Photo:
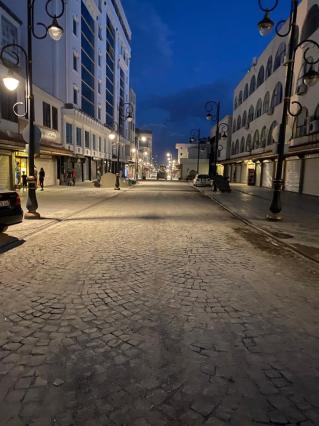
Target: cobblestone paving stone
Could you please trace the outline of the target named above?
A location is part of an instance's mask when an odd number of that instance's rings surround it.
[[[300,258],[258,235],[186,185],[185,184],[145,184],[114,199],[96,206],[28,239],[26,244],[0,256],[0,424],[13,426],[170,425],[298,425],[302,426],[319,425],[319,371],[318,308],[319,271],[317,266]]]

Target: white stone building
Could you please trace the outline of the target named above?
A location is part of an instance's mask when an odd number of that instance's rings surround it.
[[[63,37],[56,43],[48,37],[43,40],[33,39],[33,81],[43,92],[56,99],[60,106],[58,114],[61,121],[59,133],[64,150],[56,161],[56,178],[62,180],[67,169],[76,167],[78,180],[95,179],[98,169],[102,172],[116,169],[118,143],[120,155],[120,168],[124,168],[129,159],[128,123],[124,119],[125,103],[129,102],[129,83],[131,48],[131,31],[120,0],[67,0],[65,4],[65,12],[58,22],[64,29]],[[26,3],[19,0],[2,0],[1,4],[15,19],[17,41],[26,47],[26,18],[27,14]],[[44,4],[35,10],[35,22],[42,21],[49,25],[49,19],[44,13]],[[109,135],[114,127],[118,130],[118,136],[111,145]],[[43,105],[43,116],[48,115],[48,107]],[[41,34],[41,26],[35,29]],[[59,2],[54,6],[58,12]],[[8,40],[4,39],[2,45]]]
[[[282,38],[275,36],[259,58],[255,60],[249,71],[236,87],[234,97],[232,136],[230,159],[223,162],[226,172],[233,182],[247,183],[249,175],[251,184],[255,180],[255,185],[271,188],[276,166],[276,140],[278,132],[278,125],[281,121],[282,115],[286,67],[287,38]],[[284,171],[284,184],[285,190],[319,196],[319,83],[311,87],[304,85],[303,78],[308,65],[303,61],[304,48],[298,48],[296,52],[292,101],[299,101],[303,107],[302,113],[296,118],[290,117],[287,131],[286,150],[286,157]],[[317,0],[304,0],[299,4],[298,17],[298,42],[311,38],[319,43],[319,6]],[[308,53],[315,59],[319,58],[319,52],[312,48]],[[291,110],[296,113],[296,104],[292,104]],[[319,63],[314,66],[319,71]]]

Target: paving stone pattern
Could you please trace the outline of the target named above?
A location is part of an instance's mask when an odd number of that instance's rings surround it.
[[[302,426],[319,425],[319,368],[318,307],[319,271],[317,266],[264,239],[187,185],[170,183],[142,185],[64,221],[27,239],[26,244],[0,256],[0,424],[13,426],[174,425],[298,425]]]

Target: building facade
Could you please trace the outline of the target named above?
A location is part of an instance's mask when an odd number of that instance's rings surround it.
[[[131,31],[120,0],[69,0],[65,5],[65,11],[59,22],[64,29],[63,37],[58,42],[54,42],[48,37],[43,40],[33,39],[33,81],[39,93],[35,92],[36,111],[40,107],[44,110],[38,113],[43,116],[39,123],[42,127],[41,152],[49,141],[53,147],[60,146],[61,152],[54,158],[56,183],[63,182],[68,169],[75,169],[78,180],[94,180],[98,172],[102,173],[116,169],[119,152],[120,169],[124,169],[130,158],[129,128],[125,116],[125,105],[129,100],[130,67],[131,49]],[[1,16],[1,45],[16,41],[25,47],[27,34],[26,21],[27,12],[26,3],[19,0],[4,0],[0,2]],[[11,115],[10,120],[5,120],[9,113],[9,108],[2,115],[6,123],[1,122],[0,130],[14,127],[18,135],[24,124]],[[47,23],[48,19],[44,13],[44,6],[35,10],[35,20]],[[53,125],[58,119],[59,125],[56,138],[53,138]],[[21,135],[14,138],[21,144],[17,147],[26,151]],[[119,136],[111,143],[109,136],[114,129]],[[49,106],[43,104],[43,97],[48,96],[50,101]],[[24,94],[22,90],[17,99],[22,101]],[[7,72],[1,64],[1,74]],[[6,95],[1,92],[2,104]],[[47,168],[51,169],[52,165],[47,164]],[[42,29],[36,26],[36,32]],[[5,145],[0,140],[0,147]]]
[[[153,168],[153,136],[152,131],[148,130],[144,130],[136,128],[135,134],[136,140],[135,156],[135,160],[137,163],[137,174],[139,179],[148,178]]]
[[[279,129],[282,117],[286,72],[286,63],[288,44],[288,39],[275,36],[259,58],[255,59],[249,71],[236,87],[234,95],[232,134],[229,158],[221,162],[224,166],[226,175],[230,177],[233,182],[247,183],[265,187],[272,187],[276,166],[277,148]],[[291,103],[291,111],[295,114],[298,108],[298,101],[302,106],[302,111],[297,117],[289,116],[285,150],[286,155],[283,174],[285,190],[319,196],[319,84],[310,87],[305,85],[303,78],[309,67],[304,59],[305,48],[298,48],[296,52],[293,88]],[[297,27],[298,25],[298,38],[295,45],[310,38],[319,43],[319,6],[316,0],[304,0],[299,4]],[[307,55],[317,59],[319,52],[309,46]],[[319,63],[313,66],[319,72]]]

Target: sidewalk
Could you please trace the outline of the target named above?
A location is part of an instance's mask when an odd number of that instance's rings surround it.
[[[270,234],[279,241],[284,243],[306,256],[311,258],[319,263],[319,197],[305,195],[289,192],[282,192],[282,207],[283,221],[279,222],[270,222],[265,219],[272,197],[272,190],[253,186],[252,187],[242,184],[231,184],[232,193],[213,193],[210,188],[201,188],[200,191],[223,206],[235,215],[239,216],[243,220],[264,231]]]
[[[118,192],[111,188],[95,188],[92,183],[88,184],[84,183],[76,186],[54,186],[45,188],[44,191],[37,190],[38,211],[42,216],[39,220],[25,220],[20,224],[9,227],[5,233],[0,233],[0,253],[23,243],[26,238],[50,226],[63,220],[72,215],[79,213],[104,200],[112,198],[122,192],[127,190],[127,187]],[[26,207],[27,192],[19,191],[23,210],[26,211]]]

